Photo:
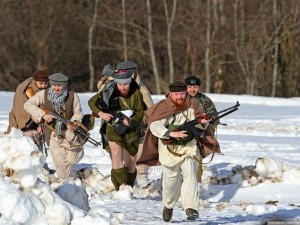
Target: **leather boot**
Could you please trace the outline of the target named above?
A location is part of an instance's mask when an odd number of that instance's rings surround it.
[[[118,191],[120,186],[123,184],[127,184],[127,170],[124,166],[123,168],[113,169],[111,171],[111,180],[116,190]]]
[[[169,209],[165,207],[164,206],[163,213],[163,219],[165,222],[169,222],[170,221],[172,217],[173,209]]]
[[[185,210],[187,216],[187,220],[194,220],[198,218],[199,218],[199,214],[198,211],[197,211],[193,209],[189,208]]]

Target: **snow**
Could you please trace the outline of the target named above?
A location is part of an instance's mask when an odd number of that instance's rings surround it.
[[[221,119],[221,122],[228,125],[218,127],[217,136],[221,146],[222,154],[215,155],[211,163],[207,163],[211,156],[205,158],[203,181],[199,187],[201,202],[199,209],[200,218],[195,221],[186,221],[186,216],[181,207],[180,200],[175,206],[171,223],[180,224],[277,224],[300,224],[300,155],[300,98],[275,98],[241,95],[230,95],[208,94],[215,103],[218,110],[233,106],[238,100],[240,104],[239,110]],[[85,144],[85,155],[81,161],[74,166],[73,178],[63,182],[57,178],[56,174],[50,175],[43,170],[42,166],[45,160],[51,168],[55,168],[50,155],[46,159],[38,150],[34,143],[19,130],[14,128],[10,134],[4,134],[8,124],[8,114],[12,106],[13,92],[0,92],[1,103],[0,108],[0,225],[83,225],[113,225],[117,224],[138,225],[145,224],[149,225],[166,224],[162,219],[161,186],[161,170],[160,166],[151,167],[148,172],[150,184],[147,188],[122,186],[119,191],[115,191],[110,179],[111,161],[106,151],[89,143]],[[84,113],[90,113],[87,102],[95,93],[79,93],[80,99]],[[99,129],[101,120],[97,119],[95,128],[91,132],[91,136],[98,141],[100,140]],[[155,103],[164,96],[152,95]]]

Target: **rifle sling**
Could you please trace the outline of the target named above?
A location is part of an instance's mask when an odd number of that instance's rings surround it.
[[[185,153],[182,154],[174,152],[174,151],[170,149],[169,145],[167,145],[167,150],[173,155],[177,157],[181,157],[185,155]],[[213,153],[211,158],[209,162],[203,163],[202,160],[203,159],[199,159],[195,156],[193,157],[195,161],[196,160],[199,164],[206,164],[210,163],[213,159],[214,155],[214,153]]]

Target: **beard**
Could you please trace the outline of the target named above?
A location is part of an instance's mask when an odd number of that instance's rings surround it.
[[[185,106],[185,99],[178,99],[174,101],[173,102],[178,110],[184,110]]]
[[[124,90],[120,91],[121,90],[118,91],[120,96],[125,97],[128,95],[129,91],[130,90]]]

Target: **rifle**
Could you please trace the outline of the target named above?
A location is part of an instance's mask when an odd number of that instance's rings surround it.
[[[45,130],[45,124],[41,123],[43,124],[40,124],[41,130],[41,136],[40,134],[41,143],[40,141],[41,145],[40,144],[39,148],[43,154],[47,157],[48,156],[47,151],[48,150],[46,146]]]
[[[26,123],[25,128],[30,129],[32,129],[37,130],[39,126],[41,129],[41,133],[39,137],[37,138],[40,140],[35,140],[37,145],[39,149],[46,157],[48,156],[47,151],[45,136],[44,129],[45,125],[42,123],[35,123],[31,118],[30,121]]]
[[[194,137],[203,138],[204,136],[204,130],[195,127],[195,125],[200,124],[202,119],[210,120],[209,119],[211,118],[205,113],[200,116],[195,118],[195,119],[184,123],[178,126],[174,131],[181,131],[185,130],[186,131],[190,131]],[[235,105],[231,107],[225,109],[218,112],[217,113],[218,116],[211,120],[209,123],[212,124],[217,120],[226,116],[229,114],[233,113],[233,112],[238,110],[238,108],[240,105],[238,101],[237,101]],[[176,139],[171,137],[170,139],[163,139],[163,144],[177,143],[179,141]]]
[[[109,112],[109,114],[111,114],[115,120],[115,124],[113,125],[115,132],[121,135],[124,134],[129,127],[137,127],[144,130],[145,126],[143,123],[140,123],[132,119],[131,118],[130,123],[129,126],[126,126],[123,122],[124,119],[130,119],[130,118],[129,118],[121,112]]]
[[[234,113],[232,112],[237,111],[239,106],[240,106],[239,101],[237,101],[235,105],[228,108],[222,110],[218,112],[217,113],[218,116],[211,120],[210,123],[211,124],[212,124],[216,121],[223,117],[227,116],[229,114]],[[227,124],[222,124],[225,125]],[[221,114],[222,113],[224,114]]]
[[[48,111],[45,109],[43,109],[46,113],[51,115],[55,117],[57,121],[55,127],[55,131],[57,136],[60,136],[61,134],[61,129],[62,125],[68,126],[66,125],[70,124],[75,127],[74,132],[76,134],[77,134],[86,141],[90,142],[92,144],[97,147],[102,144],[99,142],[90,137],[90,134],[86,128],[83,128],[83,124],[82,126],[79,122],[73,122],[70,120],[59,115],[57,112],[53,111]]]

